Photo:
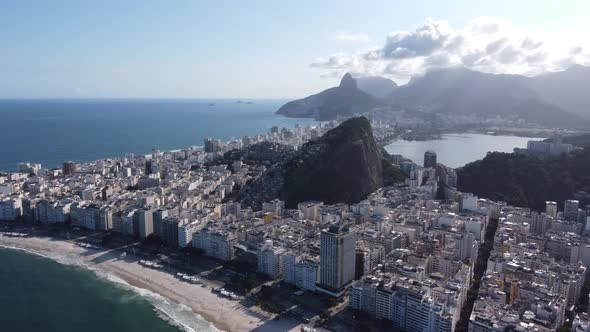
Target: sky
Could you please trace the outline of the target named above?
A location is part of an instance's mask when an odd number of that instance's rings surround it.
[[[429,70],[452,66],[463,66],[484,72],[535,75],[548,71],[562,70],[574,63],[590,65],[590,19],[590,0],[530,0],[460,1],[453,0],[375,1],[222,1],[152,1],[116,0],[86,1],[0,0],[0,98],[299,98],[338,84],[340,78],[346,71],[358,76],[381,75],[402,83]]]

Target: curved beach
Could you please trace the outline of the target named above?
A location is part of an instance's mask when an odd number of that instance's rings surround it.
[[[273,316],[256,307],[246,307],[238,301],[232,301],[218,296],[211,291],[211,287],[191,284],[178,280],[170,273],[145,267],[135,262],[121,258],[120,253],[109,250],[96,250],[80,247],[69,241],[63,241],[40,237],[12,237],[0,236],[0,246],[25,250],[53,259],[64,264],[81,266],[96,271],[99,276],[104,276],[114,282],[124,281],[132,289],[143,294],[146,290],[153,293],[153,297],[158,295],[179,305],[185,306],[193,311],[196,319],[202,318],[212,324],[211,330],[236,331],[299,331],[301,327],[298,322],[284,318],[276,321]],[[192,324],[182,321],[178,321],[174,313],[155,307],[176,324],[188,330],[197,331]]]

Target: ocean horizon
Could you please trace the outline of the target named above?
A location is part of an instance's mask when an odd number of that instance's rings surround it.
[[[63,161],[89,162],[100,159],[124,156],[128,153],[147,154],[154,148],[165,151],[203,145],[203,140],[208,137],[226,140],[266,133],[272,126],[289,127],[317,123],[312,119],[296,119],[274,114],[288,100],[274,99],[211,99],[113,98],[105,99],[91,98],[87,99],[0,99],[0,145],[0,171],[13,171],[19,162],[41,163],[45,167],[59,167]]]

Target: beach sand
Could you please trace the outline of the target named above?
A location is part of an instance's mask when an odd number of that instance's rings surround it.
[[[178,304],[182,304],[190,307],[192,311],[214,325],[217,329],[225,331],[301,331],[301,326],[297,321],[287,318],[273,319],[274,315],[267,313],[256,307],[246,307],[238,301],[233,301],[220,297],[211,291],[211,287],[191,284],[176,279],[171,273],[144,267],[128,259],[122,259],[119,252],[111,251],[102,249],[96,250],[79,247],[72,242],[39,237],[29,237],[21,238],[0,236],[0,245],[8,247],[18,248],[37,253],[64,263],[80,265],[106,274],[116,276],[130,285],[156,293]]]

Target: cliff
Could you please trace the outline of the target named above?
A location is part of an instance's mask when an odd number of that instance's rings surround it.
[[[316,140],[306,143],[294,155],[283,162],[274,166],[250,184],[242,189],[236,198],[246,205],[258,208],[262,202],[278,198],[285,201],[288,208],[296,207],[297,203],[310,200],[319,200],[329,204],[342,202],[347,203],[356,203],[384,185],[384,163],[379,149],[375,143],[369,121],[363,117],[349,119]],[[385,161],[387,171],[388,185],[396,181],[396,168]]]
[[[291,101],[282,106],[276,113],[291,117],[311,117],[320,120],[331,120],[341,116],[350,116],[359,113],[364,113],[381,104],[374,97],[359,89],[356,81],[350,74],[346,74],[342,79],[339,86],[331,88],[305,98]]]

